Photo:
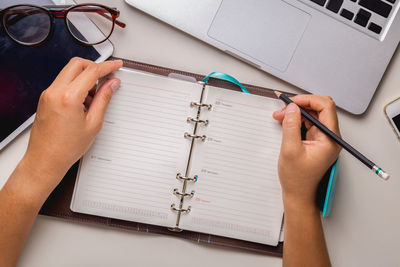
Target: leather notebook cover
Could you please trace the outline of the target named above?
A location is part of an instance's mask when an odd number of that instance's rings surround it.
[[[42,207],[39,214],[44,215],[57,217],[80,222],[87,222],[135,231],[140,232],[146,232],[162,234],[188,239],[196,242],[246,250],[281,257],[283,250],[283,244],[282,242],[276,247],[218,236],[188,231],[176,232],[172,232],[164,227],[152,225],[148,225],[140,223],[109,218],[90,215],[72,212],[70,209],[70,205],[78,169],[78,163],[76,163],[68,172],[62,181],[52,193]],[[124,62],[124,67],[140,70],[160,75],[167,76],[173,73],[192,77],[200,82],[204,77],[203,75],[195,74],[171,69],[143,63],[122,59]],[[245,87],[253,94],[276,98],[272,90],[270,89],[244,84]],[[209,85],[240,91],[240,89],[234,85],[224,81],[210,78]],[[110,58],[113,59],[120,59],[118,58]]]

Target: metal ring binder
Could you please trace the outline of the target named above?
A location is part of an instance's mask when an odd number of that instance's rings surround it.
[[[198,176],[196,175],[193,177],[188,177],[182,176],[182,174],[181,173],[177,173],[176,178],[176,179],[186,181],[197,182]]]
[[[171,204],[171,210],[177,212],[189,213],[191,210],[191,205],[190,207],[189,205],[187,209],[183,209],[175,208],[175,204]]]
[[[172,228],[168,228],[169,231],[176,232],[182,232],[183,230],[178,227],[174,227]]]
[[[188,117],[187,120],[188,123],[194,122],[195,123],[201,123],[205,125],[203,126],[207,126],[209,122],[210,121],[206,120],[195,119],[191,117]]]
[[[206,137],[206,135],[198,136],[200,135],[194,135],[187,132],[185,132],[184,135],[185,138],[187,138],[200,139],[201,141],[205,141]]]
[[[191,210],[191,206],[186,207],[188,208],[183,208],[184,199],[193,197],[195,193],[194,189],[189,193],[186,188],[188,182],[197,182],[198,176],[191,177],[183,176],[188,175],[187,173],[183,175],[181,173],[176,173],[176,179],[183,181],[181,192],[178,188],[173,188],[173,194],[178,197],[180,201],[178,207],[174,203],[169,207],[173,212],[177,212],[176,226],[173,228],[168,228],[172,231],[181,231],[179,225],[182,213],[189,213]],[[206,108],[211,111],[212,105],[210,104],[206,104],[199,102],[190,102],[190,107],[198,107],[197,112],[197,117],[187,117],[187,123],[194,123],[194,133],[184,132],[184,138],[192,139],[191,142],[193,146],[194,139],[199,139],[202,141],[206,141],[206,135],[199,135],[195,134],[197,129],[199,125],[197,124],[202,124],[206,127],[210,121],[200,119],[201,108]],[[204,90],[204,84],[203,87]]]
[[[193,189],[191,192],[192,193],[185,193],[179,192],[179,189],[177,188],[175,188],[173,192],[174,195],[185,197],[192,198],[194,196],[195,192]]]
[[[206,107],[207,107],[208,110],[211,110],[212,106],[211,104],[207,104],[196,102],[191,102],[190,105],[191,107],[196,106],[201,107],[199,108]]]

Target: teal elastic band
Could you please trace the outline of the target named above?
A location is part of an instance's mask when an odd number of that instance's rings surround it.
[[[203,79],[203,82],[208,83],[210,77],[211,78],[215,78],[227,81],[239,86],[243,93],[245,93],[250,94],[250,93],[238,80],[231,76],[227,74],[219,72],[212,72]]]
[[[339,156],[338,158],[333,165],[331,171],[329,179],[329,181],[327,189],[323,208],[322,213],[323,217],[327,217],[330,214],[332,206],[334,196],[335,192],[335,188],[337,179],[338,171],[337,173],[337,168],[339,161]]]

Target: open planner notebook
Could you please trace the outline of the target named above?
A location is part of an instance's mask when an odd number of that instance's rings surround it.
[[[174,231],[187,230],[276,246],[278,243],[283,215],[283,207],[280,184],[277,173],[277,163],[281,139],[281,127],[272,117],[272,112],[283,107],[282,101],[272,98],[248,94],[200,83],[181,80],[123,68],[112,75],[122,80],[121,86],[110,102],[101,131],[90,149],[81,161],[71,203],[71,211],[167,227]]]

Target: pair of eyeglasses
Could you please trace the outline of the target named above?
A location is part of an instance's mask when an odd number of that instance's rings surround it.
[[[63,18],[66,26],[70,34],[79,42],[85,45],[94,45],[99,44],[107,40],[111,35],[114,29],[115,24],[124,29],[126,25],[117,19],[121,13],[115,8],[111,8],[98,4],[61,5],[47,6],[24,5],[16,5],[0,10],[0,20],[6,34],[14,41],[22,45],[31,46],[36,46],[45,43],[50,37],[53,31],[55,18]],[[97,29],[104,34],[95,34]],[[0,34],[1,32],[1,24],[0,26]]]

